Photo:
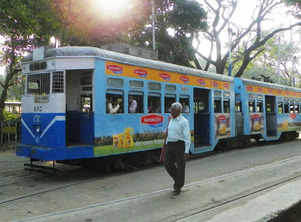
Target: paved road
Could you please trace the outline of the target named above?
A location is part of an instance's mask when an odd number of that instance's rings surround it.
[[[120,175],[114,175],[107,177],[95,177],[84,183],[62,189],[23,199],[0,206],[1,220],[6,221],[14,220],[19,221],[147,221],[194,221],[205,221],[242,203],[234,200],[242,196],[247,196],[242,201],[262,195],[263,191],[250,196],[253,192],[295,176],[301,175],[301,140],[291,142],[250,148],[222,153],[189,161],[186,170],[186,185],[183,193],[174,200],[171,195],[171,187],[172,183],[162,166]],[[12,154],[6,154],[4,159],[15,158]],[[192,216],[197,215],[197,220]],[[232,202],[224,205],[228,201]]]

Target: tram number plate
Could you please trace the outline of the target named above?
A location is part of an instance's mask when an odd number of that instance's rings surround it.
[[[42,112],[42,106],[34,106],[34,112]]]

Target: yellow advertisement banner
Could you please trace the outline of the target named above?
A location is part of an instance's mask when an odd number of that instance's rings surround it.
[[[290,91],[278,89],[276,89],[264,87],[252,85],[246,85],[246,90],[249,92],[257,93],[261,94],[265,94],[277,96],[290,97],[296,97],[301,98],[301,93],[299,92]]]
[[[190,75],[186,75],[174,72],[170,72],[162,71],[154,69],[147,68],[128,65],[112,62],[106,62],[105,73],[109,75],[127,77],[139,79],[152,80],[156,81],[172,83],[197,86],[208,88],[213,88],[223,90],[230,90],[230,82],[214,80],[212,79],[201,77]]]

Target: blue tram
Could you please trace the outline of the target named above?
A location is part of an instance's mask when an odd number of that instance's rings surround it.
[[[39,160],[65,160],[91,158],[135,152],[157,149],[162,146],[163,138],[163,132],[167,125],[170,103],[177,101],[182,102],[184,109],[184,115],[189,119],[192,135],[191,153],[198,153],[213,150],[220,138],[235,137],[235,121],[234,78],[219,75],[198,70],[161,62],[131,56],[91,47],[65,47],[53,49],[38,49],[22,61],[22,71],[26,78],[25,94],[22,99],[22,139],[17,149],[17,155]],[[133,98],[137,104],[135,112],[129,112],[129,103]]]
[[[299,136],[297,132],[301,130],[301,117],[300,113],[301,97],[301,89],[294,88],[286,86],[256,81],[252,80],[235,78],[236,114],[237,138],[241,135],[247,135],[257,139],[263,138],[266,141],[279,140],[281,136],[284,139],[293,139]]]
[[[184,106],[183,114],[189,121],[192,135],[191,154],[195,154],[214,150],[219,142],[252,137],[256,139],[262,137],[267,140],[279,139],[282,132],[295,132],[299,127],[299,96],[301,99],[301,90],[254,81],[234,78],[176,65],[122,54],[91,47],[64,47],[52,49],[39,48],[22,61],[22,71],[26,78],[25,94],[22,99],[22,138],[16,152],[18,156],[23,156],[35,160],[47,161],[51,160],[56,161],[93,158],[155,150],[161,147],[163,142],[163,132],[167,125],[170,105],[177,100]]]

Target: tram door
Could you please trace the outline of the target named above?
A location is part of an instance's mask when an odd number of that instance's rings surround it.
[[[276,113],[275,100],[275,96],[265,96],[265,108],[266,120],[266,124],[267,136],[276,136],[277,134],[277,128]]]
[[[66,144],[68,145],[93,144],[93,128],[94,126],[92,100],[93,102],[92,93],[92,70],[67,70],[66,73]]]
[[[194,88],[194,144],[195,148],[203,146],[210,145],[210,123],[209,102],[209,90],[205,89]]]

